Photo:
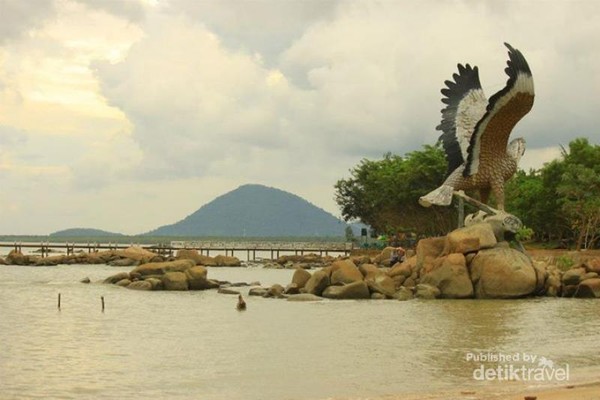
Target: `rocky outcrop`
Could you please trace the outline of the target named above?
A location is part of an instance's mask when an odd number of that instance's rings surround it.
[[[465,256],[460,253],[453,253],[440,258],[435,261],[433,269],[422,277],[420,282],[424,284],[428,284],[438,288],[440,292],[439,298],[468,298],[473,297],[474,291],[473,285],[467,269],[466,260]]]
[[[524,254],[516,250],[509,248],[495,248],[480,251],[473,259],[470,265],[471,273],[471,278],[474,284],[475,294],[477,298],[515,298],[524,297],[533,294],[536,288],[537,278],[531,259]]]

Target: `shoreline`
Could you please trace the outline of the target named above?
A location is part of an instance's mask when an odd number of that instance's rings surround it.
[[[569,383],[565,383],[558,385],[547,385],[536,387],[525,387],[521,386],[517,383],[518,387],[513,387],[510,385],[495,384],[487,387],[468,387],[458,390],[448,389],[432,392],[388,395],[362,398],[359,400],[472,400],[586,400],[598,400],[600,397],[600,377],[593,380]],[[337,399],[335,400],[357,400],[359,399]]]

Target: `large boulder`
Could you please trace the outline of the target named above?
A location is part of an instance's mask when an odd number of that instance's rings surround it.
[[[334,299],[370,299],[370,294],[369,289],[366,282],[362,281],[357,281],[345,285],[339,286],[329,286],[323,291],[322,296],[327,298]]]
[[[115,284],[120,281],[124,279],[129,279],[131,275],[127,272],[121,272],[114,275],[107,277],[103,282],[103,283],[110,284]]]
[[[426,300],[438,298],[441,292],[437,287],[427,284],[418,284],[415,288],[415,297],[421,299],[426,299]]]
[[[420,270],[424,268],[428,270],[435,260],[443,254],[446,242],[446,237],[435,237],[431,238],[422,239],[417,243],[416,252],[415,269]]]
[[[306,284],[311,277],[311,273],[302,268],[296,268],[296,269],[293,274],[291,283],[297,285],[297,288],[304,288]]]
[[[363,276],[364,277],[368,275],[370,273],[376,273],[382,271],[376,266],[378,265],[368,263],[364,263],[359,265],[359,270]],[[354,260],[352,261],[356,264]]]
[[[449,233],[446,237],[447,241],[445,245],[444,254],[454,253],[464,253],[474,252],[482,249],[494,247],[497,243],[495,235],[491,225],[487,223],[479,223],[470,226],[457,229]]]
[[[216,263],[216,266],[239,266],[241,265],[241,261],[236,257],[223,255],[217,255],[214,259]]]
[[[163,275],[162,280],[164,290],[179,291],[185,291],[189,289],[189,286],[186,274],[183,272],[173,271],[171,272],[167,272]]]
[[[330,282],[328,273],[323,270],[319,270],[314,272],[310,278],[306,283],[304,289],[306,293],[313,294],[319,296],[322,294],[323,290],[329,286]]]
[[[439,297],[444,298],[468,298],[473,297],[474,289],[467,269],[465,256],[461,253],[453,253],[440,259],[436,260],[436,265],[433,270],[421,277],[420,283],[427,284],[437,287],[441,292]]]
[[[219,284],[211,280],[207,279],[207,271],[205,267],[197,265],[185,270],[185,274],[187,278],[188,284],[188,288],[191,290],[204,290],[218,288]]]
[[[584,263],[584,267],[585,267],[587,272],[595,272],[599,274],[600,274],[600,258],[596,258],[588,260]]]
[[[140,281],[131,282],[127,287],[128,289],[139,290],[153,290],[153,287],[151,282],[144,280]]]
[[[591,279],[587,279],[580,283],[573,297],[586,298],[600,298],[600,278],[593,278]]]
[[[586,273],[586,269],[583,267],[578,267],[567,270],[562,277],[562,281],[564,285],[578,285],[583,279]]]
[[[474,286],[476,298],[514,298],[525,297],[535,292],[537,280],[536,273],[530,259],[522,253],[516,250],[509,248],[494,248],[480,251],[473,259],[470,264],[471,276]]]
[[[416,257],[411,257],[413,258],[408,259],[401,263],[396,264],[395,266],[388,271],[388,275],[392,277],[396,276],[401,275],[407,278],[411,276],[413,271],[413,268],[416,264]]]
[[[130,272],[134,273],[138,273],[143,276],[150,275],[160,275],[164,274],[168,272],[182,272],[196,265],[194,261],[185,259],[181,260],[178,260],[166,262],[150,263],[143,264],[135,268]]]
[[[133,246],[123,250],[114,250],[113,254],[121,258],[126,258],[137,261],[141,263],[146,263],[151,261],[155,261],[162,258],[157,254],[150,251],[142,248],[138,246]],[[100,258],[104,255],[99,255]]]
[[[303,293],[299,294],[290,295],[287,297],[287,301],[303,302],[310,301],[321,301],[324,299],[323,298],[312,294],[306,293]]]
[[[24,255],[19,251],[15,250],[11,250],[13,251],[10,251],[6,258],[6,263],[10,265],[28,265],[29,263],[29,256]]]
[[[361,281],[363,280],[363,276],[361,272],[351,260],[342,260],[334,262],[331,266],[331,285],[335,285],[346,284]]]
[[[177,251],[176,256],[177,259],[185,259],[195,261],[196,265],[209,266],[216,266],[217,264],[214,258],[200,253],[195,249],[181,249]]]
[[[365,280],[371,293],[379,293],[389,298],[393,298],[396,291],[396,286],[394,280],[390,276],[383,272],[379,271],[367,274]]]

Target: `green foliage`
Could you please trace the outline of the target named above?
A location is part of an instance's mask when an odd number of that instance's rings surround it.
[[[570,143],[568,151],[563,148],[562,159],[552,161],[539,170],[533,170],[526,173],[520,170],[506,186],[506,196],[507,210],[521,218],[524,224],[534,229],[536,240],[567,242],[574,242],[577,249],[594,247],[600,236],[600,146],[590,144],[586,138],[577,138]]]
[[[569,256],[565,254],[560,256],[558,256],[556,261],[556,265],[560,270],[565,271],[571,268],[574,264],[574,260]]]
[[[425,209],[418,204],[419,197],[436,188],[442,183],[446,168],[444,154],[440,146],[426,146],[420,151],[414,151],[402,157],[388,153],[380,160],[375,161],[364,159],[357,166],[350,170],[351,178],[339,180],[335,185],[335,199],[341,209],[343,218],[347,220],[358,219],[371,226],[379,233],[394,232],[398,230],[409,230],[423,234],[436,234],[452,228],[456,219],[454,209],[447,207]]]
[[[515,237],[518,241],[522,242],[531,240],[532,239],[534,235],[534,230],[526,226],[524,226],[518,230]]]

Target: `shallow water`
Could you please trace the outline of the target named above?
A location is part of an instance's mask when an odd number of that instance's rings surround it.
[[[522,366],[524,354],[547,357],[557,367],[568,365],[570,382],[595,376],[600,355],[600,302],[592,300],[538,299],[507,301],[330,301],[299,303],[282,300],[245,297],[249,308],[244,313],[235,311],[236,297],[211,291],[197,292],[140,292],[97,283],[87,285],[78,282],[87,275],[94,282],[128,268],[77,265],[53,267],[30,267],[0,266],[0,398],[71,398],[136,399],[141,398],[202,399],[316,399],[336,397],[374,397],[388,394],[429,392],[451,388],[499,384],[474,379],[474,370],[483,363],[467,359],[467,354],[518,354],[521,358],[515,365]],[[288,284],[293,271],[252,268],[209,268],[209,278],[239,282],[261,281],[264,286],[275,283]],[[553,385],[560,381],[526,381],[530,385]],[[100,295],[105,297],[106,309],[102,313]],[[61,311],[57,309],[57,294],[61,292]],[[494,367],[503,363],[491,362],[484,366]]]

